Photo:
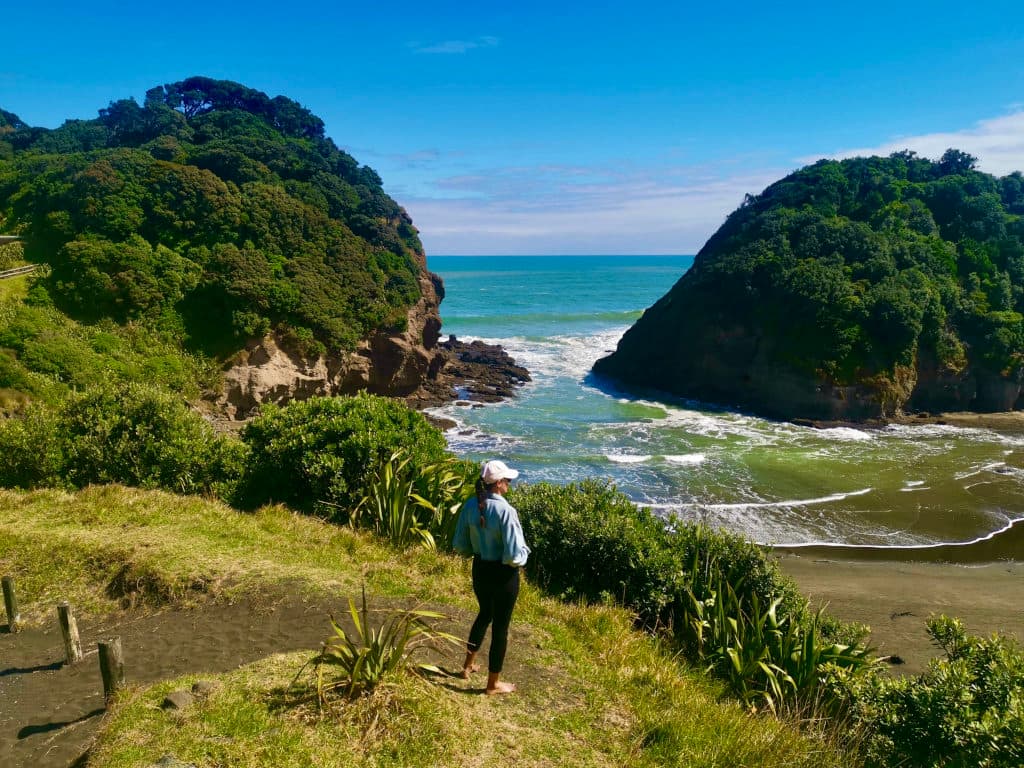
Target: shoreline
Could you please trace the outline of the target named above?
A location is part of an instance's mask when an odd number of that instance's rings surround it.
[[[783,572],[792,578],[813,606],[827,605],[827,612],[844,621],[866,624],[872,629],[868,640],[879,656],[898,656],[903,662],[892,666],[894,674],[918,674],[926,668],[928,660],[942,655],[926,633],[925,621],[932,615],[944,614],[962,619],[969,634],[985,637],[997,631],[1024,643],[1024,561],[1004,561],[970,565],[946,562],[924,562],[916,560],[849,559],[835,553],[830,557],[820,552],[774,550],[776,559]]]
[[[1024,433],[1024,410],[997,412],[978,412],[966,411],[935,413],[928,412],[904,414],[882,419],[871,419],[864,421],[821,420],[800,418],[784,420],[794,424],[820,429],[843,427],[858,429],[883,429],[890,425],[910,426],[927,425],[945,425],[964,428],[986,429],[1003,433],[1017,434]]]

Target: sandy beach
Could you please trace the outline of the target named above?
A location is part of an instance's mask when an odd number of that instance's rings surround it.
[[[897,673],[912,674],[923,671],[929,659],[941,653],[930,641],[924,624],[930,615],[943,613],[961,618],[970,634],[987,635],[997,631],[1013,636],[1024,643],[1024,563],[1012,561],[965,565],[914,561],[902,562],[840,559],[818,554],[779,552],[779,564],[815,604],[828,603],[828,611],[844,620],[864,623],[871,627],[871,641],[879,655],[898,655],[905,663],[892,667]]]

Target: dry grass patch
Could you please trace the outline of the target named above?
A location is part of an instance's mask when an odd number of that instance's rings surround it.
[[[449,602],[445,595],[464,595],[464,564],[452,558],[426,557],[417,552],[401,553],[382,545],[366,534],[344,529],[275,505],[247,515],[218,502],[192,497],[113,486],[99,486],[72,493],[50,490],[23,493],[0,490],[0,570],[16,577],[26,622],[41,619],[62,599],[68,599],[86,611],[101,612],[138,605],[186,604],[201,597],[239,594],[266,589],[267,585],[300,583],[310,594],[354,593],[364,577],[374,594]]]

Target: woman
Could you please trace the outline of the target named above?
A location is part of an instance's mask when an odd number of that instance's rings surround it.
[[[519,590],[519,570],[526,562],[530,551],[525,542],[517,511],[503,498],[509,487],[509,481],[518,477],[518,471],[510,468],[501,461],[491,460],[483,465],[476,487],[476,497],[468,500],[461,511],[453,541],[454,550],[473,557],[472,576],[474,592],[479,604],[479,611],[470,631],[462,674],[465,680],[480,667],[474,662],[488,625],[493,628],[488,662],[488,677],[485,692],[490,695],[514,692],[516,685],[499,681],[507,646],[508,628]]]

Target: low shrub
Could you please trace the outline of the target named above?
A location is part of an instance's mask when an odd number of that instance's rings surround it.
[[[146,488],[161,488],[182,493],[208,493],[230,499],[245,462],[245,447],[234,438],[215,436],[211,427],[180,398],[145,384],[130,384],[122,386],[108,385],[68,396],[53,409],[39,404],[31,406],[20,416],[0,422],[0,448],[6,460],[0,470],[0,484],[10,487],[83,486],[98,483],[119,483]]]
[[[932,660],[927,670],[917,677],[855,676],[839,673],[831,680],[835,696],[846,698],[848,713],[864,732],[865,757],[869,766],[941,766],[945,768],[1018,768],[1024,764],[1024,650],[1010,638],[994,635],[988,639],[969,635],[960,620],[943,616],[930,618],[927,631],[946,657]]]
[[[406,450],[414,466],[423,466],[443,460],[447,456],[444,436],[421,415],[395,400],[366,394],[351,397],[319,398],[292,402],[283,407],[265,406],[259,415],[242,430],[242,438],[251,452],[239,501],[246,506],[255,506],[272,501],[284,503],[305,511],[314,511],[345,523],[364,495],[374,472],[398,449]]]
[[[60,432],[58,415],[53,409],[38,403],[32,403],[18,417],[0,418],[0,456],[4,457],[0,465],[0,486],[29,489],[44,487],[59,487],[64,485],[63,474],[65,455],[65,443]]]
[[[753,707],[766,705],[770,708],[811,700],[817,694],[819,673],[828,665],[864,670],[869,664],[868,650],[859,643],[862,632],[811,612],[795,586],[761,548],[739,536],[674,519],[664,520],[637,506],[608,482],[590,480],[562,487],[544,483],[517,488],[509,498],[520,513],[528,542],[533,550],[526,567],[533,579],[546,589],[564,597],[594,601],[614,599],[636,612],[640,623],[649,628],[664,628],[689,658],[721,674],[741,699]],[[836,635],[853,635],[853,643],[838,643]]]
[[[509,499],[519,512],[527,541],[532,551],[526,567],[531,578],[550,592],[568,599],[581,598],[590,602],[615,599],[637,612],[642,623],[650,627],[670,623],[672,606],[685,595],[687,561],[679,559],[669,546],[663,524],[646,510],[642,510],[609,483],[588,479],[580,483],[562,486],[545,483],[520,486],[509,493]]]

